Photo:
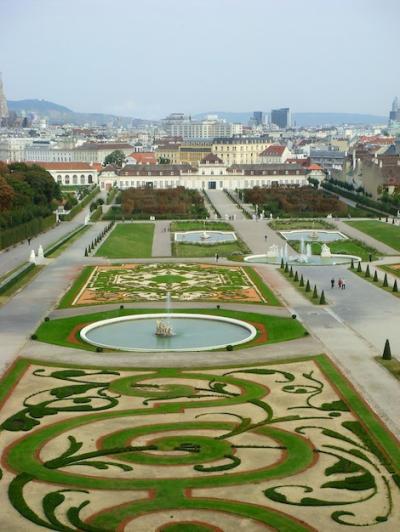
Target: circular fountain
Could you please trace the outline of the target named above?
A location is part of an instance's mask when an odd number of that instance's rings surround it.
[[[233,242],[237,240],[236,234],[231,231],[216,231],[204,230],[202,231],[196,231],[176,232],[174,238],[176,242],[196,244],[213,244],[227,242]]]
[[[252,340],[257,334],[255,327],[243,321],[219,316],[200,314],[178,313],[170,314],[164,319],[160,319],[164,314],[157,313],[149,314],[133,315],[98,321],[83,328],[80,333],[81,338],[85,341],[98,347],[128,351],[154,352],[177,351],[200,351],[222,349],[229,345],[238,345]]]

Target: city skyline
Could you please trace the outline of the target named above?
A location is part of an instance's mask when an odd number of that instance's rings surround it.
[[[396,26],[400,9],[398,1],[386,0],[378,6],[374,2],[357,0],[351,3],[335,0],[328,9],[325,2],[317,0],[276,2],[255,0],[187,0],[149,0],[146,4],[124,0],[76,1],[24,0],[14,3],[9,0],[2,0],[2,18],[4,22],[0,38],[0,69],[3,73],[4,89],[9,100],[38,98],[58,103],[79,112],[99,112],[157,120],[174,111],[195,114],[205,112],[261,109],[265,111],[288,106],[295,112],[345,112],[387,115],[393,98],[400,92],[400,73],[393,65],[393,56],[400,43]],[[110,24],[110,13],[117,19]]]

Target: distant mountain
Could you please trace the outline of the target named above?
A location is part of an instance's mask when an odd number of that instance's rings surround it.
[[[148,124],[150,121],[134,118],[117,116],[108,114],[96,113],[82,113],[76,112],[64,106],[44,100],[32,99],[25,99],[27,100],[8,101],[8,107],[10,111],[14,111],[20,114],[34,114],[47,119],[50,124],[61,124],[70,123],[78,125],[91,124],[101,125],[110,123],[126,126]]]
[[[345,113],[327,113],[311,112],[309,113],[293,113],[292,117],[297,127],[335,126],[346,124],[387,124],[387,117],[367,114]],[[202,119],[209,115],[215,115],[228,121],[247,124],[254,113],[250,112],[207,112],[194,115],[193,118],[198,119]]]

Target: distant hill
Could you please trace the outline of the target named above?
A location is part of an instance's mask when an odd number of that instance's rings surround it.
[[[27,100],[8,101],[8,106],[9,110],[17,112],[19,114],[23,113],[28,114],[32,113],[48,120],[50,124],[61,124],[70,123],[78,125],[91,124],[101,125],[111,123],[125,126],[140,125],[150,122],[145,120],[99,113],[79,113],[58,104],[44,100],[32,99],[25,99]]]
[[[367,114],[345,113],[330,113],[310,112],[308,113],[293,113],[293,119],[297,127],[333,126],[337,126],[345,124],[387,124],[387,117]],[[195,115],[192,118],[199,119],[205,118],[208,115],[213,114],[230,122],[236,122],[246,124],[248,123],[253,113],[251,112],[208,112]]]

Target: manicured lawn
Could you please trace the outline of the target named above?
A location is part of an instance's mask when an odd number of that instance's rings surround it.
[[[360,221],[355,221],[345,222],[350,226],[355,228],[380,241],[396,250],[400,251],[400,226],[398,226],[374,220],[362,220]]]
[[[173,243],[173,255],[177,257],[189,258],[192,257],[214,257],[218,253],[219,257],[228,257],[233,254],[239,254],[248,253],[248,249],[243,242],[238,240],[234,242],[211,245],[191,244]]]
[[[67,338],[76,325],[87,324],[97,321],[121,316],[151,313],[163,313],[163,309],[142,309],[138,310],[126,309],[118,309],[110,311],[45,321],[40,325],[36,332],[37,340],[52,344],[68,347],[78,348],[90,351],[97,350],[94,346],[87,344],[80,340],[78,334],[74,336],[77,340],[76,343]],[[273,343],[285,341],[303,337],[307,333],[299,321],[293,319],[267,315],[219,309],[191,309],[184,312],[188,313],[209,314],[229,317],[241,320],[264,325],[267,332],[268,338],[265,343]],[[257,337],[256,339],[242,346],[236,346],[235,350],[244,347],[248,347],[257,344]]]
[[[361,257],[362,261],[368,261],[370,253],[372,256],[372,260],[375,260],[382,255],[376,250],[356,240],[350,239],[348,240],[336,241],[328,243],[329,248],[333,254],[340,254],[353,255]],[[317,242],[311,242],[312,255],[320,255],[322,244]],[[290,245],[297,251],[300,251],[300,242],[296,241],[289,241]]]
[[[334,225],[322,219],[311,220],[291,219],[286,220],[274,220],[269,223],[269,227],[274,230],[285,231],[285,230],[318,229],[335,229]]]
[[[400,264],[393,264],[389,265],[383,265],[379,266],[379,268],[390,273],[395,276],[400,277]]]
[[[225,222],[211,221],[207,221],[205,224],[204,221],[176,221],[171,223],[170,227],[170,231],[173,232],[188,231],[205,230],[203,229],[210,230],[232,231],[234,230],[231,224]]]
[[[117,224],[106,240],[97,251],[95,255],[110,258],[148,258],[152,256],[152,246],[154,230],[154,224],[148,223],[124,223]]]

